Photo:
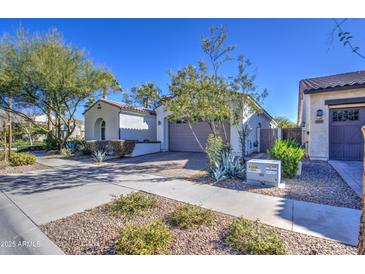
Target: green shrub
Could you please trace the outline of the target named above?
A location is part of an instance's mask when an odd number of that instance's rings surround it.
[[[127,217],[132,217],[140,214],[144,211],[148,209],[156,207],[158,204],[157,198],[142,192],[136,192],[129,194],[120,196],[115,198],[110,206],[110,211],[116,214],[121,214]]]
[[[285,248],[283,242],[276,233],[267,229],[258,221],[253,222],[240,218],[234,220],[230,226],[228,235],[226,238],[226,244],[236,251],[242,254],[257,255],[278,255],[285,254]]]
[[[15,166],[32,165],[36,163],[36,158],[33,154],[27,153],[15,153],[11,155],[10,161],[11,165]]]
[[[105,151],[109,154],[115,155],[116,156],[123,157],[132,153],[135,145],[135,141],[131,140],[110,140],[108,141],[87,141],[86,146],[84,153],[86,154],[86,153],[90,154],[96,151]]]
[[[113,154],[120,157],[123,157],[132,153],[135,145],[135,141],[131,140],[110,140],[109,143],[110,148]]]
[[[209,134],[206,146],[205,151],[207,155],[209,167],[209,171],[212,172],[220,160],[220,156],[224,145],[221,137],[216,137],[212,134]]]
[[[209,226],[214,222],[215,218],[214,213],[210,210],[190,205],[186,205],[176,208],[175,211],[169,216],[168,220],[171,225],[176,226],[183,229],[195,227],[196,226],[205,225]]]
[[[138,226],[130,225],[128,224],[121,230],[120,235],[116,243],[116,253],[122,255],[152,255],[167,254],[169,244],[171,240],[171,232],[168,226],[164,224],[160,221],[156,221],[151,223]]]
[[[300,160],[304,157],[304,150],[296,145],[293,141],[287,140],[281,140],[277,139],[269,151],[268,151],[271,157],[277,160],[281,160],[282,166],[282,170],[283,176],[287,178],[291,178],[295,177],[299,164]]]

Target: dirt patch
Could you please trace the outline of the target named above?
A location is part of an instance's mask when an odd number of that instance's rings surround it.
[[[129,220],[112,214],[107,210],[107,204],[40,226],[41,230],[47,234],[66,254],[115,254],[115,248],[114,248],[120,229],[128,222],[134,224],[142,224],[157,220],[165,222],[170,213],[178,206],[183,204],[183,203],[158,196],[154,196],[158,198],[159,206],[153,209],[147,211],[142,215]],[[229,226],[235,217],[219,213],[216,213],[216,220],[212,226],[201,226],[197,228],[184,230],[172,227],[172,241],[169,247],[169,254],[202,254],[237,254],[225,245],[225,238]],[[275,230],[283,240],[288,254],[356,254],[356,248],[335,242],[280,229],[269,226],[264,226],[271,230]]]
[[[0,174],[4,174],[21,173],[37,170],[44,170],[50,168],[46,166],[45,166],[41,164],[37,163],[33,165],[17,166],[12,166],[7,163],[3,162],[5,161],[0,161]]]

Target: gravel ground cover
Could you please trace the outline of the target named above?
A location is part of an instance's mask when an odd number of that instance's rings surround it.
[[[174,210],[178,206],[184,205],[183,203],[157,196],[159,202],[156,208],[150,209],[143,214],[128,220],[120,216],[113,214],[107,209],[108,205],[104,205],[54,221],[44,225],[40,226],[41,230],[63,250],[67,254],[114,254],[116,241],[120,229],[128,222],[132,224],[141,224],[150,222],[156,220],[167,222],[167,218]],[[172,241],[169,246],[169,254],[181,255],[184,254],[237,254],[225,245],[225,237],[228,231],[228,228],[234,218],[224,214],[216,213],[216,220],[212,226],[202,226],[190,229],[179,229],[172,226]],[[288,254],[356,254],[356,248],[335,242],[305,235],[268,226],[265,227],[276,231],[283,240],[286,250]]]
[[[22,173],[30,171],[39,170],[48,169],[48,167],[37,163],[33,165],[19,166],[12,166],[7,163],[3,162],[5,161],[0,161],[0,174],[1,174]]]
[[[284,179],[287,186],[283,189],[272,187],[257,185],[251,185],[243,183],[242,180],[234,179],[230,179],[216,183],[215,186],[220,187],[238,190],[248,191],[260,194],[310,202],[348,208],[361,209],[361,199],[356,194],[342,179],[332,167],[327,162],[317,161],[303,161],[302,174],[300,177],[292,179]],[[213,183],[205,171],[200,174],[192,177],[189,179],[204,183]]]

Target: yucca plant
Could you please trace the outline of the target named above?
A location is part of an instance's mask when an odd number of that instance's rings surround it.
[[[238,158],[228,151],[229,152],[226,152],[222,153],[221,158],[222,165],[224,169],[225,173],[226,176],[231,178],[234,177],[240,178],[244,172],[244,168],[241,164]]]

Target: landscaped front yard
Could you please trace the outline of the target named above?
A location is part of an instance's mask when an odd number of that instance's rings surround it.
[[[315,161],[303,160],[302,173],[300,177],[291,179],[287,179],[283,178],[286,184],[285,188],[281,188],[247,184],[238,179],[229,179],[216,183],[213,182],[207,174],[203,172],[199,175],[194,175],[189,179],[204,183],[211,183],[218,187],[233,189],[237,190],[248,191],[260,194],[310,202],[335,206],[342,207],[361,209],[361,199],[357,195],[342,179],[333,168],[331,165],[326,162],[320,161]]]
[[[186,206],[186,204],[165,198],[148,194],[143,194],[139,197],[124,196],[123,200],[117,199],[112,202],[41,226],[40,228],[67,254],[159,254],[163,253],[172,254],[319,254],[356,254],[356,248],[335,242],[280,229],[247,221],[223,214],[206,210],[196,207]],[[140,227],[146,223],[148,227]],[[255,245],[249,244],[251,239]]]

